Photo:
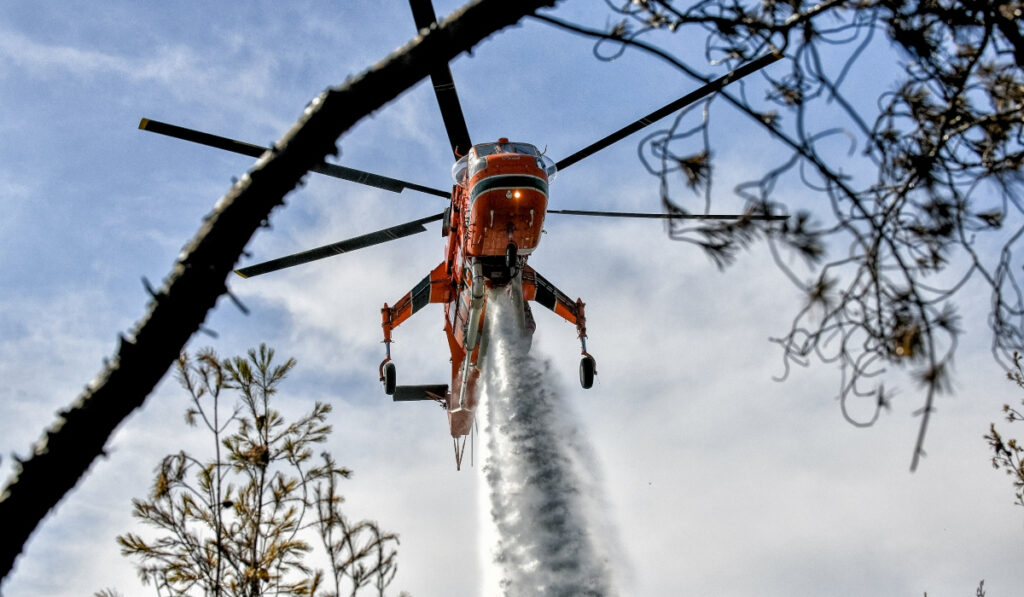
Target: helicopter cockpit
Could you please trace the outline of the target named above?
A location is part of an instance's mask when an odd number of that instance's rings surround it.
[[[542,154],[532,144],[517,142],[511,142],[504,138],[496,142],[484,143],[473,146],[467,154],[458,159],[452,168],[452,177],[457,185],[465,187],[467,181],[487,166],[486,156],[501,154],[515,154],[531,156],[536,159],[538,167],[545,171],[549,183],[555,178],[556,170],[553,160]]]

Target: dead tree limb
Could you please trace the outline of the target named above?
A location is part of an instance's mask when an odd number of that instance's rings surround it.
[[[433,64],[447,62],[493,33],[544,7],[553,5],[556,0],[505,2],[501,0],[474,0],[430,30],[420,31],[420,35],[376,65],[337,88],[328,89],[311,103],[297,122],[218,203],[181,256],[130,336],[122,338],[115,356],[69,408],[58,413],[58,419],[18,467],[0,496],[0,516],[4,529],[0,543],[0,573],[5,579],[29,537],[45,516],[79,480],[98,455],[117,426],[134,410],[140,407],[226,289],[226,280],[255,231],[266,221],[275,207],[284,204],[284,196],[298,185],[309,170],[337,151],[336,141],[344,131],[427,76]]]

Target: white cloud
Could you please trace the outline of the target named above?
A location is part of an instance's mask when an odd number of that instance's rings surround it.
[[[989,361],[984,331],[973,323],[958,363],[961,394],[940,399],[920,472],[906,473],[917,427],[917,390],[905,382],[891,412],[870,430],[855,430],[843,421],[835,400],[836,372],[824,366],[796,370],[784,385],[770,380],[781,371],[781,356],[767,338],[788,329],[795,293],[759,245],[722,274],[692,245],[668,242],[659,223],[573,219],[551,215],[546,237],[530,263],[565,292],[586,301],[591,350],[598,359],[599,381],[591,391],[577,389],[578,345],[573,327],[538,306],[535,351],[549,359],[600,461],[610,505],[609,522],[617,526],[633,573],[627,594],[799,595],[804,594],[969,594],[983,576],[992,594],[1009,594],[1024,582],[1016,562],[1021,524],[1008,481],[989,469],[982,434],[1016,392]],[[434,405],[389,403],[375,379],[382,352],[379,308],[403,295],[441,260],[443,245],[435,223],[426,234],[264,277],[230,282],[253,312],[244,319],[230,305],[210,318],[221,339],[198,338],[192,345],[214,344],[225,356],[266,339],[300,363],[282,398],[292,411],[319,399],[334,403],[332,452],[357,474],[343,487],[352,516],[373,518],[402,537],[396,587],[420,595],[473,593],[480,586],[479,469],[455,472],[444,412]],[[168,33],[148,52],[127,56],[93,43],[50,42],[8,29],[0,37],[0,74],[13,90],[20,82],[46,80],[55,95],[67,94],[69,80],[96,93],[132,98],[148,85],[167,98],[151,108],[193,117],[225,134],[273,136],[297,115],[312,85],[325,86],[340,68],[352,72],[346,47],[313,49],[254,25],[225,38],[222,54],[203,52]],[[607,132],[596,125],[635,111],[631,91],[654,99],[675,83],[625,64],[582,65],[550,29],[531,25],[507,34],[458,64],[460,92],[485,131],[520,131],[559,155]],[[156,459],[180,446],[182,403],[172,381],[118,431],[110,453],[43,526],[4,588],[6,594],[75,594],[110,586],[130,594],[140,591],[129,563],[117,555],[112,536],[133,527],[127,500],[146,493]],[[86,285],[46,290],[18,288],[19,301],[3,296],[0,339],[1,450],[23,452],[98,369],[132,314],[122,312],[129,293]],[[277,257],[440,211],[444,203],[406,193],[390,196],[312,180],[250,245],[254,260]],[[444,139],[433,140],[428,87],[402,98],[345,138],[346,160],[368,159],[361,167],[444,188],[448,177]],[[552,187],[552,206],[658,210],[656,182],[638,168],[631,140],[563,173]],[[146,234],[160,250],[182,246],[172,230],[195,228],[195,215],[178,208],[174,195],[210,194],[210,181],[176,160],[163,165],[160,212],[168,227],[130,232],[132,214],[110,214],[97,224],[94,235]],[[397,330],[395,352],[402,382],[446,382],[449,367],[438,305],[429,306]],[[361,30],[332,36],[340,43],[364,44],[376,36],[393,48],[394,21],[411,28],[404,3],[393,2],[345,21]],[[38,218],[24,234],[60,238],[84,224],[79,220]],[[722,154],[720,191],[725,195],[753,161]],[[105,272],[137,271],[141,255],[106,255]],[[57,274],[69,275],[99,257],[83,248]],[[492,66],[523,44],[533,48],[529,62]],[[302,21],[311,35],[337,15],[311,11]],[[288,20],[273,12],[264,15],[282,36],[291,31]],[[544,86],[535,70],[556,70],[564,84]],[[102,189],[102,175],[83,170],[70,175]],[[155,167],[128,155],[120,167],[141,172]],[[41,139],[53,134],[43,118],[31,128]],[[984,317],[973,294],[964,310]],[[46,176],[41,158],[29,175]],[[125,184],[121,192],[157,193]],[[82,151],[106,152],[100,141]],[[21,194],[39,192],[22,180]],[[54,146],[47,159],[66,149]]]
[[[114,80],[139,88],[146,85],[156,85],[162,94],[168,94],[178,101],[210,108],[216,106],[223,110],[240,104],[248,106],[252,117],[262,119],[265,124],[285,124],[279,117],[270,116],[261,106],[270,91],[275,88],[272,78],[276,61],[269,52],[246,55],[247,62],[228,66],[189,46],[171,42],[148,47],[136,53],[116,53],[89,47],[41,42],[19,32],[7,30],[0,32],[0,63],[4,68],[0,75],[10,78],[14,68],[25,71],[32,77],[50,81],[63,78],[100,84]]]

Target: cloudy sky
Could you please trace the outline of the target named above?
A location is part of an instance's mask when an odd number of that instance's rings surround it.
[[[656,222],[579,221],[552,215],[532,265],[568,294],[587,302],[589,348],[600,364],[598,382],[587,392],[576,383],[578,348],[573,327],[539,309],[534,350],[552,362],[567,409],[596,454],[603,482],[606,522],[619,536],[617,569],[624,595],[972,595],[981,578],[992,595],[1018,594],[1024,583],[1024,510],[1014,506],[1010,481],[990,468],[983,436],[1004,403],[1020,399],[987,352],[986,295],[971,288],[960,302],[966,331],[957,361],[956,394],[940,399],[919,472],[908,473],[921,395],[895,371],[886,385],[901,388],[891,410],[873,429],[856,429],[843,421],[835,394],[838,372],[821,366],[795,371],[781,384],[782,358],[768,338],[786,331],[799,297],[758,244],[723,274],[690,245],[669,242]],[[0,384],[0,474],[11,474],[11,453],[24,453],[113,353],[117,336],[143,315],[147,296],[140,279],[161,280],[203,216],[252,160],[136,130],[144,116],[264,145],[280,137],[315,94],[372,64],[409,39],[415,30],[405,1],[252,3],[12,2],[0,6]],[[455,472],[444,414],[431,404],[390,404],[378,387],[379,307],[402,296],[443,258],[437,224],[427,234],[257,279],[229,283],[253,312],[246,318],[224,301],[206,323],[219,337],[196,336],[190,345],[233,355],[264,341],[300,361],[279,405],[294,414],[320,399],[334,405],[331,451],[356,474],[343,487],[351,517],[375,519],[402,538],[394,587],[420,596],[487,594],[483,562],[490,547],[480,541],[479,468]],[[535,143],[556,160],[692,89],[693,84],[650,57],[629,53],[612,62],[595,61],[590,41],[530,20],[487,41],[452,65],[471,133],[477,142],[504,136]],[[5,595],[78,595],[111,586],[127,594],[146,594],[113,538],[135,528],[129,499],[146,494],[159,457],[203,440],[183,423],[185,396],[168,378],[110,442],[109,451],[34,535],[3,588]],[[445,201],[411,192],[393,195],[334,180],[311,178],[249,246],[255,260],[271,258],[439,212]],[[421,84],[359,125],[341,140],[343,164],[442,188],[450,184],[447,139],[429,86]],[[633,138],[561,173],[551,188],[552,207],[657,210],[657,183],[639,165]],[[395,357],[402,383],[444,383],[448,364],[440,308],[432,305],[396,331]],[[720,144],[715,189],[724,210],[733,204],[729,189],[747,173],[772,164],[770,146],[738,118],[714,129]],[[602,28],[612,18],[585,0],[571,0],[557,10],[564,17]],[[458,0],[435,0],[439,15],[456,9]],[[869,67],[860,75],[885,85]]]

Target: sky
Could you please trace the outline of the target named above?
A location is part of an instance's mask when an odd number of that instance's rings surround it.
[[[587,302],[589,349],[599,362],[596,387],[583,391],[577,381],[578,347],[573,327],[539,308],[533,350],[556,371],[567,417],[589,443],[600,473],[604,521],[618,539],[616,569],[622,595],[971,595],[982,578],[990,595],[1016,595],[1024,585],[1024,510],[1013,505],[1011,481],[991,468],[983,436],[1003,405],[1021,397],[989,355],[985,293],[970,286],[959,301],[966,331],[956,361],[955,394],[940,398],[918,472],[909,473],[921,393],[896,370],[885,381],[899,390],[891,410],[871,429],[846,424],[835,398],[839,372],[821,365],[795,370],[781,383],[782,356],[768,338],[786,333],[800,297],[758,243],[723,273],[689,244],[670,242],[657,222],[582,221],[552,214],[531,265],[565,292]],[[173,3],[95,2],[36,3],[11,0],[0,6],[0,384],[0,475],[12,473],[11,453],[24,454],[113,354],[117,337],[143,315],[147,296],[141,279],[158,284],[205,215],[253,160],[136,130],[140,117],[152,118],[264,145],[282,136],[317,92],[367,68],[412,37],[414,26],[406,2]],[[486,582],[479,467],[455,471],[445,416],[432,404],[392,404],[380,391],[376,369],[382,355],[379,308],[400,298],[442,259],[443,243],[435,223],[426,234],[229,286],[252,312],[246,317],[224,299],[205,323],[218,336],[196,335],[188,349],[211,346],[225,357],[265,342],[299,361],[278,406],[297,414],[318,400],[333,404],[331,452],[355,474],[342,487],[350,517],[373,519],[400,536],[399,572],[391,588],[420,596],[495,594]],[[651,57],[630,51],[610,63],[594,60],[592,42],[529,20],[484,42],[451,64],[470,132],[477,142],[504,136],[533,143],[558,159],[694,88],[693,83]],[[110,587],[131,595],[146,593],[113,538],[137,529],[129,500],[147,494],[159,458],[183,448],[200,449],[204,437],[184,425],[185,395],[168,375],[142,408],[121,426],[89,473],[37,530],[2,589],[4,595],[78,595]],[[252,261],[268,259],[437,213],[445,200],[408,192],[398,195],[312,176],[249,245]],[[447,138],[429,85],[420,84],[342,136],[340,163],[439,188],[450,185]],[[658,184],[638,161],[633,137],[559,174],[551,187],[552,208],[658,210]],[[445,383],[448,360],[440,306],[429,306],[394,332],[400,383]],[[772,148],[748,122],[727,119],[714,130],[720,147],[714,190],[723,210],[736,205],[730,188],[773,162]],[[554,13],[597,28],[615,20],[585,0],[567,0]],[[852,74],[884,87],[876,62]],[[459,1],[435,0],[440,15],[456,10]]]

